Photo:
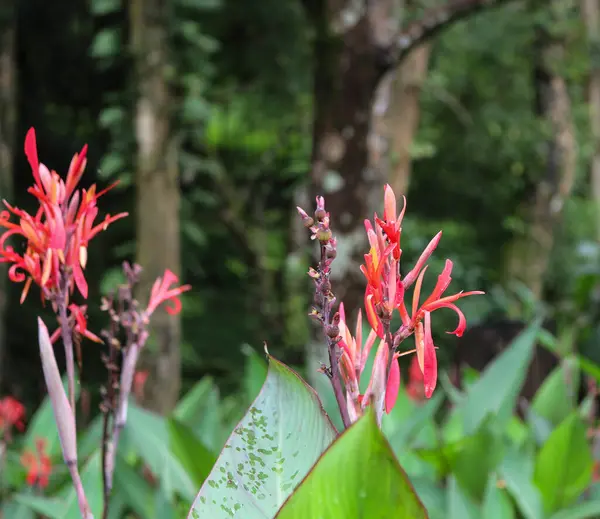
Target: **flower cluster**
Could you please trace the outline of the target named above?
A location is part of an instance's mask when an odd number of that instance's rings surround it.
[[[427,269],[426,263],[441,239],[441,231],[432,239],[419,258],[414,267],[402,278],[400,272],[402,222],[406,207],[404,196],[401,213],[397,213],[396,197],[390,186],[386,184],[384,192],[384,211],[382,220],[375,214],[374,224],[367,220],[365,226],[371,250],[365,256],[365,264],[360,267],[367,281],[365,293],[365,309],[370,324],[380,338],[387,341],[393,353],[403,340],[414,333],[418,363],[423,376],[425,396],[430,399],[437,382],[437,361],[431,328],[431,312],[441,308],[449,308],[458,314],[458,324],[455,330],[448,333],[461,337],[466,327],[466,320],[464,315],[454,303],[459,299],[471,295],[484,294],[480,291],[461,292],[448,296],[443,296],[450,284],[453,265],[450,260],[446,260],[445,266],[433,290],[424,302],[420,302],[423,279]],[[389,328],[393,310],[397,310],[402,321],[401,328],[392,335]],[[412,300],[411,314],[406,307],[405,298],[406,291],[415,284]],[[388,376],[395,379],[398,369],[393,364]],[[390,402],[396,400],[392,395],[388,395],[385,401]],[[397,352],[392,362],[397,364]],[[397,391],[395,382],[390,389]]]
[[[85,169],[87,146],[73,156],[65,181],[54,171],[50,171],[38,158],[35,132],[32,127],[26,135],[25,153],[32,170],[34,184],[28,190],[37,200],[39,207],[34,215],[4,202],[7,209],[0,213],[0,226],[7,229],[0,239],[0,262],[10,263],[9,278],[14,282],[25,282],[21,297],[21,303],[25,299],[33,282],[40,287],[43,299],[51,300],[59,293],[68,300],[68,293],[72,293],[75,287],[87,299],[88,287],[84,274],[88,256],[87,249],[90,241],[113,222],[124,217],[127,213],[106,216],[102,222],[95,223],[99,211],[97,205],[98,199],[115,185],[97,193],[96,185],[81,190],[77,188]],[[24,253],[20,254],[6,241],[15,234],[25,239]],[[70,306],[71,313],[85,335],[86,326],[82,326],[83,312]],[[17,222],[11,221],[11,216],[16,216]]]
[[[0,431],[6,432],[10,433],[10,429],[13,427],[22,432],[25,426],[24,422],[25,412],[25,408],[22,403],[12,397],[8,396],[0,399]]]
[[[27,471],[26,481],[28,485],[44,488],[48,485],[50,476],[52,471],[52,466],[50,458],[46,453],[47,443],[44,438],[38,438],[35,440],[36,452],[28,449],[24,451],[21,457],[21,463]]]
[[[418,398],[416,384],[421,383],[425,397],[430,398],[437,384],[437,361],[431,326],[431,313],[440,308],[449,308],[458,314],[458,326],[451,333],[461,337],[466,327],[465,316],[455,304],[459,298],[484,293],[480,291],[461,292],[448,296],[444,295],[451,281],[452,262],[448,259],[431,294],[421,303],[421,292],[427,262],[441,239],[441,231],[431,240],[411,270],[403,277],[400,272],[402,223],[406,207],[404,197],[402,210],[398,214],[396,196],[388,184],[384,190],[384,206],[383,219],[374,214],[373,222],[366,220],[365,227],[370,248],[360,268],[367,281],[364,297],[365,314],[372,330],[362,345],[362,316],[360,311],[354,337],[347,323],[343,303],[332,320],[333,326],[328,327],[327,312],[318,315],[324,324],[327,337],[336,337],[333,342],[340,349],[339,365],[345,391],[344,405],[338,401],[342,415],[346,414],[350,422],[355,421],[367,405],[374,404],[379,418],[384,410],[389,413],[395,405],[400,385],[399,356],[416,351],[417,364],[412,369],[410,391]],[[335,241],[328,226],[329,216],[325,211],[323,197],[317,197],[316,221],[298,208],[305,225],[311,229],[314,239],[332,246],[335,258]],[[308,272],[317,282],[316,300],[324,295],[323,284],[330,293],[327,258],[323,245],[320,270]],[[377,338],[379,342],[368,387],[364,395],[360,394],[359,387],[366,360]],[[401,343],[414,333],[416,349],[400,353],[398,349]],[[397,330],[391,331],[391,320],[396,310],[402,323]],[[405,302],[407,290],[414,286],[410,313]],[[334,363],[337,359],[330,354],[331,366],[330,376],[335,372]],[[419,370],[421,377],[416,376],[415,369]]]

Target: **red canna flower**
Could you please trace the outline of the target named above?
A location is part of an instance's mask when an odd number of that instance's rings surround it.
[[[22,432],[24,429],[25,408],[22,403],[12,397],[8,396],[0,399],[0,430],[10,431],[11,426]]]
[[[103,221],[94,225],[98,213],[97,200],[117,183],[98,193],[94,184],[89,189],[76,190],[85,169],[87,146],[72,158],[65,182],[55,171],[51,171],[38,160],[35,132],[32,127],[27,134],[25,142],[25,153],[32,170],[34,185],[27,190],[39,201],[39,209],[32,215],[3,201],[7,209],[0,214],[0,225],[8,230],[0,237],[0,262],[12,264],[9,270],[9,278],[16,283],[25,282],[21,297],[21,303],[26,297],[33,282],[42,289],[42,297],[47,298],[52,292],[57,291],[64,276],[70,292],[75,288],[87,299],[88,288],[83,272],[87,262],[87,249],[89,241],[113,222],[128,215],[124,212],[113,216],[107,215]],[[25,252],[21,255],[5,243],[13,235],[19,235],[26,240]],[[18,223],[11,221],[11,214],[18,218]]]
[[[36,454],[30,450],[25,450],[21,457],[21,464],[26,468],[27,472],[26,481],[28,485],[43,488],[47,487],[52,470],[52,466],[50,458],[46,453],[47,442],[45,438],[37,438],[35,442],[36,446]]]
[[[166,269],[163,277],[156,280],[153,285],[148,305],[145,311],[145,318],[148,319],[158,306],[164,302],[168,301],[172,302],[172,306],[167,306],[166,309],[169,314],[174,315],[181,311],[181,303],[178,296],[191,289],[191,285],[185,285],[175,288],[170,288],[171,285],[178,282],[178,277],[170,270]]]

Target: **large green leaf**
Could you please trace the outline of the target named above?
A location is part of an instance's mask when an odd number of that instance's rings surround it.
[[[463,490],[468,493],[470,497],[478,502],[482,500],[486,487],[488,476],[497,466],[502,459],[503,451],[502,439],[491,430],[486,421],[476,433],[460,442],[460,449],[448,461],[455,477]]]
[[[482,519],[515,519],[515,511],[512,502],[508,493],[505,489],[498,485],[498,481],[496,475],[492,473],[489,477],[482,508]]]
[[[123,432],[123,439],[119,447],[136,453],[149,467],[152,472],[163,482],[168,481],[166,488],[170,498],[175,493],[186,499],[191,501],[195,494],[195,486],[193,476],[187,472],[184,466],[172,450],[172,441],[167,419],[140,408],[130,402],[127,422]]]
[[[445,490],[439,485],[429,478],[421,477],[411,477],[410,479],[416,492],[426,509],[430,519],[446,519],[446,499]]]
[[[149,483],[144,479],[140,473],[133,468],[124,460],[122,456],[118,456],[114,479],[114,488],[113,493],[119,492],[125,504],[138,516],[142,519],[152,519],[156,517],[153,498],[154,492]],[[111,500],[111,509],[112,507],[112,498]]]
[[[427,513],[377,424],[374,412],[371,410],[342,434],[331,446],[316,464],[297,490],[292,494],[276,516],[277,519],[304,519],[308,518],[331,519],[350,519],[366,517],[373,519],[393,518],[398,519],[420,519],[427,518]]]
[[[210,472],[216,460],[216,456],[206,448],[188,427],[175,419],[168,419],[168,425],[170,436],[171,451],[179,460],[193,480],[196,485],[200,486],[204,481]]]
[[[594,501],[584,502],[567,509],[562,510],[552,515],[549,519],[597,519],[600,515],[600,501]]]
[[[498,358],[486,368],[480,379],[473,384],[467,391],[467,398],[460,408],[464,408],[464,416],[465,434],[471,434],[478,430],[487,415],[493,415],[499,427],[503,427],[510,419],[515,406],[516,400],[525,379],[528,368],[531,361],[540,325],[540,320],[536,320],[526,328]]]
[[[304,477],[321,454],[334,440],[336,433],[315,392],[293,370],[269,356],[269,368],[266,380],[258,396],[227,442],[207,480],[202,487],[189,514],[190,518],[229,518],[235,515],[247,519],[257,519],[272,518],[284,501]]]
[[[481,519],[481,512],[471,498],[465,493],[463,492],[455,477],[450,477],[448,482],[447,491],[447,519]]]
[[[64,511],[62,504],[62,499],[43,497],[32,494],[24,494],[17,494],[13,496],[14,501],[27,507],[37,513],[42,514],[50,519],[61,519]]]
[[[591,450],[586,437],[586,428],[576,411],[565,419],[552,433],[542,448],[537,457],[535,469],[535,481],[542,494],[544,505],[547,513],[552,513],[573,503],[590,483],[592,471],[593,460]]]
[[[11,519],[35,519],[35,513],[33,509],[29,507],[22,503],[18,503],[14,501],[7,501],[0,504],[0,517],[10,518]]]
[[[441,392],[436,392],[431,399],[427,400],[423,405],[417,406],[407,397],[406,392],[401,390],[397,403],[390,415],[383,416],[382,429],[396,453],[406,448],[415,440],[421,439],[426,425],[432,422],[434,417],[444,400],[444,394]]]
[[[499,472],[505,483],[508,491],[512,496],[525,519],[542,519],[543,514],[541,497],[539,491],[532,482],[534,469],[533,457],[533,453],[522,448],[518,449],[514,448],[508,451],[500,467]]]
[[[531,408],[537,416],[544,418],[554,425],[558,425],[574,410],[576,403],[576,397],[580,373],[577,359],[573,357],[569,357],[564,359],[560,366],[557,367],[546,379],[535,395]]]
[[[221,402],[219,391],[211,377],[204,377],[197,383],[193,387],[178,404],[174,411],[173,416],[183,423],[189,426],[204,444],[216,453],[223,447],[223,423],[221,412]]]

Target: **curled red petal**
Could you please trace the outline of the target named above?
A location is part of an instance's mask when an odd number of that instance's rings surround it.
[[[21,273],[22,266],[19,264],[15,264],[10,267],[10,268],[8,272],[8,276],[11,281],[18,283],[22,282],[25,280],[26,276],[22,271]]]
[[[447,308],[452,310],[457,313],[458,319],[458,324],[455,330],[450,332],[445,333],[456,335],[458,338],[462,336],[466,328],[466,319],[463,312],[455,305],[451,303],[446,303],[442,305],[441,304],[440,308]]]
[[[178,297],[173,297],[167,300],[171,303],[170,305],[166,305],[165,308],[168,314],[172,315],[176,315],[177,314],[181,311],[182,307],[181,301],[180,301]]]

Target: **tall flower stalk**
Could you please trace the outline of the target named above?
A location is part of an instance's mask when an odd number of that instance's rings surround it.
[[[110,326],[102,334],[110,352],[105,359],[108,375],[108,381],[104,390],[105,397],[102,405],[103,419],[102,465],[103,469],[104,503],[103,519],[108,517],[109,506],[113,483],[113,478],[120,435],[127,421],[128,403],[135,377],[136,368],[140,353],[144,347],[149,336],[147,328],[152,315],[161,304],[172,303],[166,306],[167,312],[173,315],[181,310],[180,295],[191,289],[191,285],[172,286],[178,282],[177,276],[167,269],[162,277],[157,279],[153,285],[147,306],[143,308],[133,296],[135,286],[138,282],[142,268],[138,265],[130,266],[126,261],[123,265],[126,282],[113,293],[103,300],[102,309],[108,313],[110,320]],[[120,374],[117,366],[119,355],[122,359]],[[125,336],[124,342],[119,338]]]

